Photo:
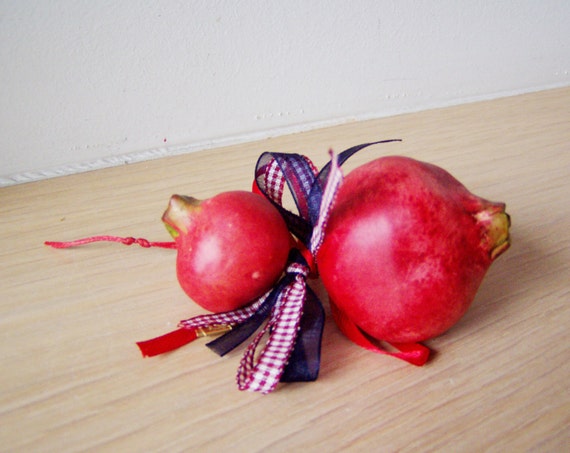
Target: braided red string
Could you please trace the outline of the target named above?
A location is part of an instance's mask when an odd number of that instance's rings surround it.
[[[176,243],[172,241],[168,242],[152,242],[142,238],[107,236],[93,236],[76,240],[63,242],[47,241],[44,244],[51,247],[61,249],[84,245],[89,243],[105,241],[110,242],[116,242],[128,245],[136,244],[144,248],[157,247],[161,248],[176,249]]]

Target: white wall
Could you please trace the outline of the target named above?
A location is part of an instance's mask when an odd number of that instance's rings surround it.
[[[88,0],[16,1],[0,0],[0,181],[2,185],[267,136],[340,122],[353,118],[371,118],[570,84],[570,4],[569,0],[439,1],[340,0],[234,1],[195,0],[143,1]]]

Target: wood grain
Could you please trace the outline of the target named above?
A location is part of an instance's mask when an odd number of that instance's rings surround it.
[[[0,375],[0,451],[7,451],[288,451],[568,451],[570,415],[569,317],[570,243],[570,89],[566,88],[334,127],[240,145],[0,189],[0,251],[1,255],[0,324],[2,368]],[[234,380],[241,349],[221,359],[198,343],[161,357],[142,359],[133,343],[166,332],[179,320],[202,312],[185,297],[176,282],[173,251],[101,243],[64,251],[43,247],[43,240],[69,240],[97,234],[144,237],[153,240],[169,240],[159,219],[171,194],[182,193],[204,198],[229,189],[249,189],[257,156],[267,150],[307,154],[321,167],[331,146],[338,152],[357,143],[399,137],[405,141],[374,147],[349,160],[346,170],[384,154],[407,155],[443,166],[480,196],[507,203],[513,222],[513,247],[492,266],[469,313],[451,331],[427,343],[437,354],[422,369],[362,350],[343,338],[327,314],[321,374],[316,383],[284,385],[268,396],[238,392]],[[321,286],[313,283],[326,303]]]

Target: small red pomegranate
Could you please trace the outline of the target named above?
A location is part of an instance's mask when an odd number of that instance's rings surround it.
[[[441,334],[455,324],[468,309],[487,270],[496,257],[508,248],[510,220],[503,203],[494,203],[475,196],[446,171],[436,166],[408,158],[393,156],[375,160],[352,171],[341,186],[327,226],[325,238],[317,257],[318,270],[332,303],[365,332],[377,339],[395,343],[419,342]]]
[[[286,265],[290,244],[290,235],[283,219],[275,207],[263,196],[243,191],[223,192],[203,202],[188,196],[173,195],[162,219],[177,244],[177,275],[179,283],[188,296],[206,310],[217,312],[233,310],[249,303],[269,290],[281,275]]]

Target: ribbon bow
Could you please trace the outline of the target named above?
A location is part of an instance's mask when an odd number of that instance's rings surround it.
[[[144,356],[153,356],[179,347],[199,337],[228,330],[225,334],[206,345],[215,352],[223,356],[251,336],[261,325],[265,319],[270,318],[247,348],[240,363],[237,374],[238,389],[266,393],[273,391],[279,382],[313,381],[317,378],[320,366],[320,351],[324,317],[322,304],[306,282],[312,266],[298,249],[292,249],[285,274],[276,286],[246,307],[227,312],[201,315],[180,322],[178,330],[153,339],[137,343]],[[263,153],[259,160],[256,169],[255,191],[264,194],[275,204],[284,217],[289,228],[308,248],[310,255],[305,255],[311,262],[324,238],[324,229],[335,195],[342,180],[342,174],[336,156],[331,152],[332,160],[320,174],[308,159],[297,154]],[[300,212],[298,216],[284,209],[281,205],[285,182],[287,182]],[[269,339],[255,362],[256,352],[261,339],[268,334]]]
[[[272,392],[279,382],[313,381],[317,379],[320,366],[321,339],[324,323],[324,310],[318,298],[307,284],[307,278],[315,272],[314,259],[323,240],[326,224],[337,192],[343,178],[340,166],[351,156],[365,147],[400,140],[386,140],[354,146],[336,156],[331,150],[331,161],[319,172],[309,159],[302,155],[266,152],[257,161],[253,191],[266,196],[277,208],[285,220],[289,229],[302,244],[299,248],[291,250],[285,275],[272,289],[246,307],[227,312],[201,315],[180,322],[178,330],[154,339],[137,343],[144,356],[151,356],[172,350],[202,336],[224,332],[225,334],[205,345],[222,357],[256,332],[268,317],[267,322],[248,346],[240,362],[236,378],[239,389],[264,393]],[[418,365],[424,364],[430,351],[422,345],[395,345],[401,353],[392,353],[372,344],[356,326],[333,306],[335,320],[346,335],[359,345],[375,352],[392,355]],[[300,215],[292,213],[281,205],[286,182]],[[265,335],[269,337],[263,349],[257,354],[259,344]]]

